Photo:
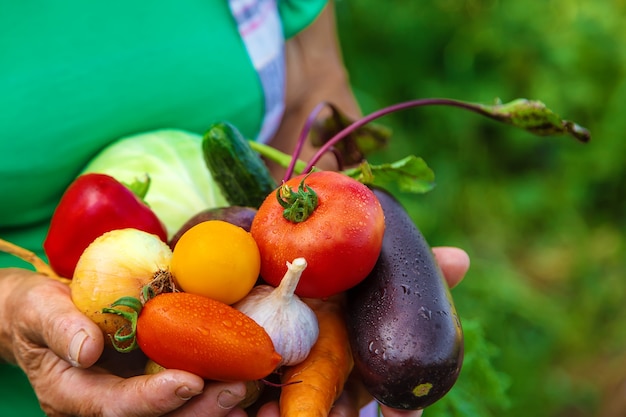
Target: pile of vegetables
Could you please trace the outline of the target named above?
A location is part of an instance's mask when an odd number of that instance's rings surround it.
[[[372,167],[364,156],[388,142],[389,132],[371,121],[393,111],[425,105],[448,105],[463,108],[541,135],[569,134],[584,142],[590,138],[586,130],[555,115],[541,103],[524,100],[488,106],[445,99],[426,99],[397,104],[353,122],[329,104],[323,104],[313,112],[298,141],[317,140],[320,152],[309,161],[298,160],[300,145],[292,156],[244,139],[234,125],[224,122],[212,124],[202,138],[179,131],[164,131],[122,139],[101,153],[69,187],[56,209],[44,246],[50,267],[29,253],[2,241],[0,247],[32,262],[39,271],[68,283],[75,305],[101,327],[111,347],[123,353],[139,349],[150,359],[145,372],[166,368],[184,369],[208,380],[265,382],[280,389],[281,415],[327,415],[352,372],[378,402],[397,409],[423,409],[440,399],[452,388],[461,370],[464,350],[462,325],[447,285],[425,239],[390,189],[418,193],[432,188],[432,173],[421,158],[410,156],[398,162]],[[171,158],[155,164],[156,152],[151,152],[149,169],[129,175],[125,162],[114,150],[125,151],[136,164],[138,157],[125,147],[137,140],[150,150],[154,140],[158,148],[184,146],[181,158],[205,162],[197,182],[212,189],[199,192],[214,199],[204,206],[176,199],[176,191],[189,185],[188,171],[173,174]],[[315,170],[316,161],[329,150],[341,155],[339,172]],[[280,185],[272,178],[261,156],[274,160],[287,169]],[[333,111],[329,119],[314,123],[321,106],[330,106]],[[159,178],[167,178],[169,185],[164,187]]]

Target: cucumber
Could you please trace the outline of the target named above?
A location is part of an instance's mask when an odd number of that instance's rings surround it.
[[[386,225],[381,252],[371,273],[347,294],[347,326],[356,369],[371,395],[383,404],[396,409],[413,410],[425,408],[444,396],[456,382],[461,368],[464,348],[461,324],[446,282],[425,239],[401,204],[387,192],[374,189],[383,209]]]
[[[271,175],[267,167],[259,155],[252,149],[247,141],[235,126],[227,122],[216,122],[211,125],[204,135],[202,145],[203,155],[206,165],[220,188],[224,196],[230,205],[258,208],[267,196],[277,188],[277,184]]]

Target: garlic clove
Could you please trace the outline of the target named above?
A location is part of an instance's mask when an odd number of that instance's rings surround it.
[[[250,293],[242,300],[235,304],[234,307],[250,317],[266,330],[273,342],[275,349],[282,357],[281,365],[294,365],[304,360],[317,340],[319,333],[319,327],[316,315],[311,308],[302,301],[294,292],[302,273],[308,264],[304,258],[297,258],[291,263],[287,261],[287,271],[279,286],[275,288],[268,285],[261,285],[254,287]]]

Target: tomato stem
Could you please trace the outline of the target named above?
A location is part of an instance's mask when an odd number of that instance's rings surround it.
[[[277,189],[276,194],[277,199],[280,205],[284,208],[283,213],[283,217],[287,220],[293,223],[300,223],[306,220],[314,212],[319,203],[317,193],[305,183],[306,176],[300,183],[297,192],[285,183]]]

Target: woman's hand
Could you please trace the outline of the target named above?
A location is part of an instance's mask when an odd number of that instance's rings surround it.
[[[42,409],[51,417],[79,415],[84,416],[192,416],[197,414],[216,416],[246,416],[245,412],[235,407],[245,397],[245,385],[241,383],[219,383],[207,384],[199,377],[184,371],[166,370],[153,375],[139,375],[126,378],[117,375],[128,373],[139,373],[145,358],[131,355],[124,361],[114,360],[116,364],[126,363],[126,370],[118,369],[113,373],[103,367],[104,338],[98,326],[76,309],[71,299],[69,287],[53,280],[30,271],[15,268],[2,270],[0,274],[0,323],[4,324],[0,331],[0,354],[5,360],[18,364],[27,375],[39,399]],[[454,286],[462,279],[469,267],[469,258],[465,252],[456,248],[434,248],[434,253],[450,286]],[[370,397],[357,382],[351,381],[331,412],[332,417],[357,416],[360,408],[370,401]],[[418,417],[422,412],[403,412],[382,407],[385,417]],[[269,403],[260,408],[259,416],[278,416],[277,403]]]
[[[76,309],[71,299],[68,286],[27,270],[17,269],[0,269],[0,354],[6,361],[18,364],[27,375],[39,399],[42,409],[51,417],[80,415],[84,417],[95,416],[188,416],[198,415],[227,416],[245,395],[245,385],[241,383],[225,383],[205,384],[201,377],[182,371],[169,370],[148,376],[144,375],[125,378],[115,375],[97,364],[104,349],[103,333],[92,321]],[[143,358],[134,356],[140,361],[129,366],[139,368],[143,366]],[[233,416],[244,412],[235,409]]]

